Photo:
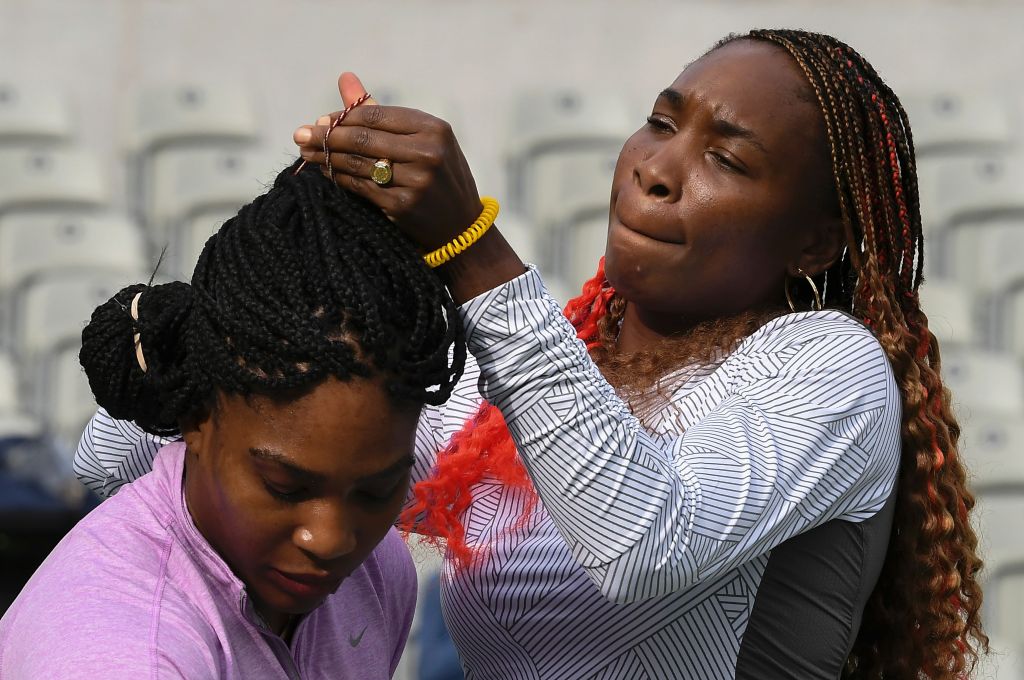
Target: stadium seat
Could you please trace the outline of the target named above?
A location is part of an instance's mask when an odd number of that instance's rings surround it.
[[[942,351],[942,368],[944,380],[952,392],[955,408],[959,416],[965,419],[977,413],[1018,417],[1024,412],[1024,386],[1022,382],[1021,367],[1016,357],[1008,354],[986,351],[968,347],[951,346]]]
[[[961,162],[944,164],[935,178],[935,204],[936,212],[933,217],[943,229],[954,228],[960,223],[1012,213],[1024,213],[1024,160],[1011,157],[990,156],[965,159]]]
[[[987,632],[1015,646],[1024,644],[1024,567],[1024,553],[1020,545],[1020,526],[1024,519],[1024,495],[1017,497],[1015,504],[992,504],[989,499],[980,499],[976,516],[982,534],[979,550],[986,565],[982,573],[982,587],[985,593],[985,599],[982,608],[982,620]],[[1008,525],[1000,530],[1001,542],[997,543],[993,534],[986,534],[993,522]],[[1017,529],[1015,534],[1007,536],[1007,530],[1011,530],[1011,524]]]
[[[981,345],[981,334],[979,330],[979,320],[975,314],[975,303],[970,289],[954,281],[933,278],[927,279],[920,289],[921,305],[928,317],[930,330],[935,334],[943,348],[949,345]]]
[[[977,410],[969,414],[964,414],[959,420],[961,428],[960,451],[969,469],[972,487],[982,493],[1002,490],[1018,490],[1024,500],[1024,413],[1013,416],[1002,414],[990,414]]]
[[[97,271],[89,272],[58,273],[35,281],[23,290],[16,301],[15,318],[15,353],[19,357],[30,361],[59,349],[62,344],[80,342],[81,332],[96,307],[107,300],[120,289],[132,283],[148,280],[149,274],[144,272],[134,273]]]
[[[530,164],[529,174],[525,179],[530,199],[525,211],[541,228],[550,228],[575,219],[582,213],[591,213],[601,207],[607,213],[614,170],[618,155],[618,148],[572,150],[549,154],[539,158]]]
[[[19,376],[14,358],[6,352],[0,351],[0,440],[31,438],[39,435],[41,430],[40,425],[37,420],[28,415],[28,406],[21,397],[22,393]]]
[[[254,102],[250,93],[236,83],[181,83],[146,87],[138,91],[130,103],[125,119],[125,143],[128,155],[128,188],[131,208],[146,226],[151,201],[153,162],[157,156],[174,148],[211,149],[220,148],[237,149],[252,145],[259,138],[260,130]]]
[[[517,98],[510,113],[505,154],[509,165],[510,197],[526,206],[532,198],[526,195],[527,190],[525,174],[530,163],[537,156],[571,150],[601,149],[618,151],[626,139],[643,122],[634,117],[626,101],[603,93],[598,96],[584,94],[569,88],[522,92]]]
[[[1019,287],[1024,280],[1024,259],[1020,256],[1024,249],[1024,195],[1020,209],[1016,215],[1011,211],[1005,211],[987,219],[960,223],[948,233],[949,276],[982,292],[997,293]]]
[[[919,167],[922,212],[928,250],[926,260],[927,274],[951,277],[967,263],[978,261],[973,246],[965,252],[958,251],[977,226],[1008,218],[1020,219],[1024,214],[1024,160],[1008,156],[988,155],[983,156],[956,158],[941,158],[932,163],[922,163]]]
[[[98,158],[82,149],[56,148],[0,148],[0,216],[16,209],[22,210],[92,208],[106,204],[110,200],[109,188],[104,179],[104,174]]]
[[[154,156],[151,167],[152,193],[147,209],[147,222],[155,227],[156,234],[201,212],[229,208],[233,211],[265,191],[282,168],[291,163],[293,159],[266,154],[255,150],[208,147],[168,150]]]
[[[112,213],[33,213],[12,214],[0,219],[0,295],[9,293],[35,276],[45,276],[49,273],[79,270],[111,270],[119,272],[136,272],[145,268],[146,245],[140,228],[123,216]]]
[[[1008,104],[997,96],[964,90],[927,93],[913,92],[906,94],[900,98],[908,114],[914,137],[915,152],[920,156],[951,152],[996,150],[1008,144],[1013,139],[1013,124]]]
[[[125,133],[127,146],[131,152],[151,153],[164,147],[182,144],[253,141],[260,136],[255,104],[249,92],[231,80],[217,83],[180,83],[152,85],[139,89],[130,103],[126,117]]]
[[[577,292],[583,282],[592,277],[596,272],[600,258],[605,254],[608,226],[608,218],[607,205],[589,214],[583,213],[574,220],[565,224],[563,228],[564,278]]]
[[[97,407],[86,376],[79,362],[79,344],[73,344],[62,347],[52,355],[48,356],[39,368],[39,373],[42,384],[40,391],[46,405],[42,412],[48,429],[62,446],[63,450],[72,451],[89,420],[95,412]]]
[[[72,119],[68,103],[62,93],[47,85],[38,85],[5,81],[0,83],[0,145],[36,145],[41,143],[64,142],[72,136]]]
[[[34,415],[70,449],[95,406],[83,372],[78,366],[78,354],[81,343],[81,333],[95,308],[125,286],[149,278],[144,273],[76,272],[41,278],[25,288],[17,300],[15,312],[15,351],[27,377],[29,387],[24,396]]]
[[[225,221],[237,214],[232,208],[197,213],[182,223],[172,228],[172,233],[169,237],[168,253],[169,257],[168,270],[171,275],[182,280],[189,280],[199,256],[206,242],[212,234],[216,232]]]

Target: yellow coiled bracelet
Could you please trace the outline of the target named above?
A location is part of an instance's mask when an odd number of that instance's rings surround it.
[[[481,214],[473,224],[447,244],[423,256],[425,261],[431,268],[435,268],[449,261],[480,239],[487,230],[492,226],[499,211],[499,204],[497,200],[491,197],[480,197],[483,208]]]

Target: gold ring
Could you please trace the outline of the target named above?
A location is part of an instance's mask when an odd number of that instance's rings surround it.
[[[384,158],[376,161],[373,165],[371,173],[371,179],[377,184],[383,186],[391,182],[393,175],[392,165],[390,160]]]

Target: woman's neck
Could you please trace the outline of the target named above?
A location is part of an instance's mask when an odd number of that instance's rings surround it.
[[[640,309],[636,305],[627,303],[623,315],[622,321],[616,341],[616,352],[627,355],[639,354],[657,347],[670,338],[683,336],[696,325],[682,317],[647,313]]]

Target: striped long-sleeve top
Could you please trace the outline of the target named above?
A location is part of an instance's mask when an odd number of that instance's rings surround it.
[[[838,311],[789,314],[765,324],[716,366],[684,372],[641,423],[602,376],[532,268],[520,277],[465,303],[461,309],[473,360],[449,403],[424,410],[417,436],[417,477],[430,474],[437,452],[474,411],[483,395],[502,411],[542,502],[525,523],[520,522],[527,494],[487,478],[474,488],[474,501],[463,517],[470,545],[482,548],[485,556],[465,572],[446,564],[442,586],[445,615],[468,679],[636,679],[757,677],[836,678],[855,638],[864,605],[877,579],[888,541],[900,447],[900,396],[884,351],[864,325]],[[99,412],[85,432],[76,459],[76,470],[89,487],[107,494],[148,468],[162,441]]]

